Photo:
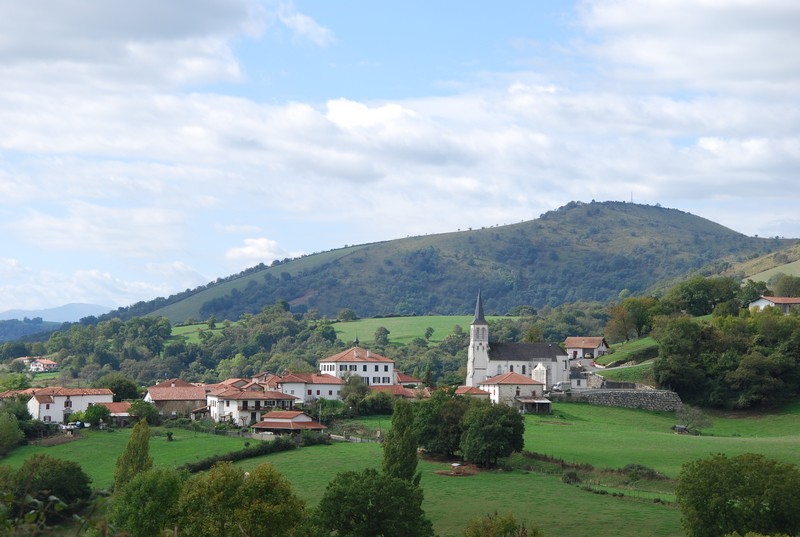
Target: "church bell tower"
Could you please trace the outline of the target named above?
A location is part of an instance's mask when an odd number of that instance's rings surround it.
[[[470,341],[468,351],[468,358],[466,386],[477,387],[479,383],[487,378],[487,371],[489,359],[489,335],[488,324],[484,317],[481,293],[479,290],[475,310],[475,317],[470,326]]]

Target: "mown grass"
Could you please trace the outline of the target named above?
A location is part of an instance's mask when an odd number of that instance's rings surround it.
[[[390,331],[389,340],[391,345],[406,345],[416,338],[424,338],[426,329],[430,326],[434,331],[429,341],[432,344],[438,344],[448,335],[453,332],[454,326],[458,325],[467,333],[474,318],[471,314],[466,316],[422,316],[370,318],[346,322],[338,322],[333,325],[340,340],[348,343],[353,341],[357,337],[362,342],[366,343],[374,341],[374,333],[381,326]],[[488,316],[487,320],[505,318]],[[515,317],[508,317],[515,320]]]

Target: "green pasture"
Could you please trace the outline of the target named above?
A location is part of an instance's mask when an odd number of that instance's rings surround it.
[[[347,343],[354,341],[356,337],[363,343],[373,342],[375,332],[379,327],[383,327],[390,331],[389,338],[391,345],[404,345],[409,343],[415,338],[424,338],[426,329],[430,327],[435,329],[429,341],[433,344],[438,344],[448,335],[452,333],[455,325],[461,326],[464,331],[468,333],[470,325],[475,317],[471,315],[465,316],[427,316],[393,317],[360,319],[355,321],[339,322],[334,324],[338,339]],[[488,316],[487,320],[505,318],[500,316]]]
[[[596,359],[597,364],[605,365],[617,361],[626,361],[648,349],[653,347],[657,347],[658,343],[650,337],[646,337],[613,345],[612,344],[610,353]]]
[[[547,469],[518,454],[511,459],[512,470],[483,471],[471,476],[451,476],[450,461],[421,460],[419,468],[425,495],[425,508],[439,536],[458,536],[470,518],[496,511],[513,511],[517,516],[540,526],[547,535],[594,536],[681,536],[679,510],[672,504],[655,503],[654,498],[670,502],[674,499],[671,482],[628,486],[612,475],[593,477],[592,487],[608,494],[597,494],[560,481],[561,470]],[[630,464],[641,464],[674,478],[686,462],[721,452],[732,456],[746,452],[759,453],[775,459],[800,465],[800,402],[776,413],[761,414],[714,413],[711,426],[701,436],[677,435],[670,430],[676,420],[673,414],[572,403],[555,403],[552,415],[526,415],[525,449],[575,463],[591,464],[598,469],[618,469]],[[297,494],[313,507],[337,472],[381,466],[381,445],[373,443],[336,443],[329,446],[313,446],[239,462],[247,470],[267,461],[275,465],[292,483]],[[93,479],[94,487],[108,487],[113,480],[114,463],[128,441],[130,429],[113,432],[83,431],[83,439],[53,447],[23,446],[0,461],[15,468],[35,452],[77,461]],[[173,429],[175,441],[169,443],[164,435],[151,438],[151,453],[157,465],[176,466],[217,453],[224,453],[244,447],[244,439]],[[386,430],[392,424],[389,416],[372,416],[344,424],[352,431],[362,428],[365,435],[379,428]],[[624,498],[611,495],[622,492]]]
[[[100,489],[107,488],[113,484],[116,459],[126,446],[130,436],[131,428],[113,430],[113,432],[84,429],[79,432],[80,439],[67,443],[51,446],[37,446],[31,445],[18,448],[0,460],[0,463],[17,469],[26,459],[35,454],[43,454],[77,462],[92,479],[92,487]],[[163,429],[156,428],[150,442],[150,453],[154,460],[154,464],[175,467],[213,455],[243,449],[245,440],[241,438],[188,431],[181,429],[171,429],[174,441],[168,442]]]
[[[641,364],[617,368],[607,368],[597,373],[608,380],[623,382],[632,382],[654,386],[655,382],[653,374],[653,359]]]
[[[192,343],[199,344],[200,342],[199,334],[201,330],[208,331],[208,326],[206,322],[187,325],[173,326],[170,338],[168,339],[167,344],[173,341],[182,341],[186,343]],[[209,331],[213,333],[222,331],[223,327],[222,322],[218,322],[215,329]]]

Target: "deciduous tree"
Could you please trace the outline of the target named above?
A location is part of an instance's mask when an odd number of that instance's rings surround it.
[[[178,471],[167,468],[152,468],[135,476],[118,492],[114,498],[111,519],[117,529],[122,529],[132,537],[149,537],[161,534],[162,530],[174,526],[177,518],[177,506],[183,483],[183,477]]]
[[[679,476],[676,491],[677,500],[681,508],[683,527],[689,537],[716,537],[734,532],[744,533],[753,532],[768,534],[785,533],[792,535],[800,534],[800,472],[795,465],[775,461],[756,454],[744,454],[731,458],[718,454],[707,459],[697,460],[684,465]]]
[[[484,466],[496,465],[499,458],[510,456],[515,451],[522,450],[524,443],[524,420],[515,408],[505,405],[493,405],[487,402],[482,402],[472,406],[463,418],[463,432],[461,442],[461,452],[465,460]]]
[[[373,469],[367,469],[359,472],[352,471],[340,473],[328,484],[326,491],[318,506],[318,523],[327,535],[334,535],[340,537],[433,537],[432,523],[427,518],[422,508],[423,493],[420,488],[403,479],[382,474]]]

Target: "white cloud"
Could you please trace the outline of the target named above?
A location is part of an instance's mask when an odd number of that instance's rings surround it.
[[[252,238],[244,239],[244,245],[239,247],[230,248],[225,254],[226,259],[238,261],[246,261],[253,264],[264,263],[268,264],[276,259],[282,259],[288,257],[296,257],[302,255],[302,253],[288,253],[280,247],[276,241],[264,237],[260,238]]]
[[[297,11],[292,2],[281,4],[277,10],[276,15],[282,24],[293,32],[298,38],[310,41],[320,47],[325,47],[336,42],[335,36],[331,30],[319,24],[312,18]]]

